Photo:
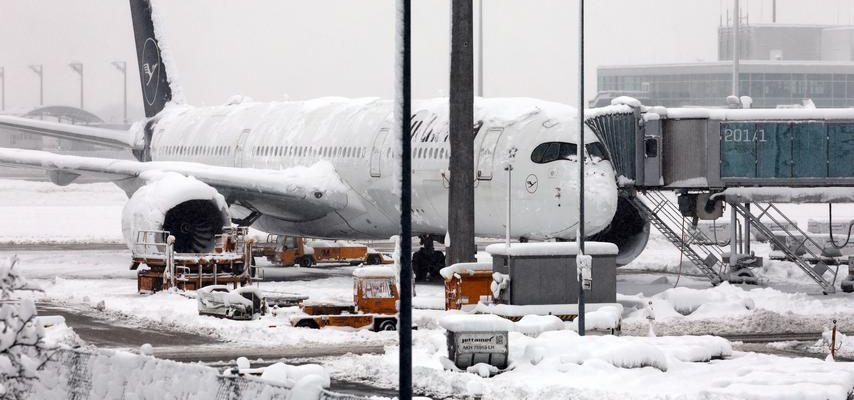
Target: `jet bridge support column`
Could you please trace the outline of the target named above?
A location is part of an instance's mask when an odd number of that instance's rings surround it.
[[[733,266],[736,265],[738,256],[738,217],[736,211],[736,203],[728,203],[730,206],[730,252],[728,260],[728,268],[730,273],[733,272]]]
[[[752,255],[751,244],[751,227],[752,221],[748,218],[744,218],[743,239],[743,254],[748,255]],[[745,203],[745,208],[748,213],[750,212],[750,203]]]

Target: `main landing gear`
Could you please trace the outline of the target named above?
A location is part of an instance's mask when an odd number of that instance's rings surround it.
[[[434,249],[434,237],[430,235],[420,235],[421,243],[421,248],[413,254],[412,261],[413,270],[415,275],[415,280],[419,281],[442,280],[438,272],[445,267],[445,256],[443,252]]]

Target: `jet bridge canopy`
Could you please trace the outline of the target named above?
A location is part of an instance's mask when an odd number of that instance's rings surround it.
[[[749,186],[804,187],[854,186],[854,109],[780,109],[762,110],[740,109],[673,109],[637,106],[630,112],[615,110],[588,113],[587,123],[609,147],[617,173],[641,188],[684,189],[718,189]]]

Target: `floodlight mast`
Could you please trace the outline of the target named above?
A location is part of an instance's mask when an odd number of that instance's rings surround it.
[[[122,73],[123,77],[123,123],[126,124],[128,123],[127,110],[128,110],[127,103],[127,61],[113,61],[112,64],[116,69]]]
[[[80,81],[80,97],[79,104],[80,109],[84,109],[84,75],[83,64],[80,62],[73,62],[69,64],[70,68],[79,75]]]
[[[39,76],[40,91],[39,92],[39,105],[42,106],[44,105],[44,74],[43,63],[38,65],[29,65],[30,69]]]

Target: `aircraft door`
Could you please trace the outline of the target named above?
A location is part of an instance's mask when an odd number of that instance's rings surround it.
[[[476,176],[478,180],[491,180],[493,176],[493,172],[495,160],[495,153],[497,145],[504,128],[489,128],[481,143],[480,149],[478,153]]]
[[[248,137],[252,130],[247,128],[242,131],[239,136],[235,147],[234,158],[234,165],[239,168],[244,166],[245,161],[244,152],[245,143]]]
[[[389,133],[389,128],[382,128],[377,134],[374,139],[371,151],[370,162],[370,173],[371,177],[381,177],[381,162],[384,145]]]

